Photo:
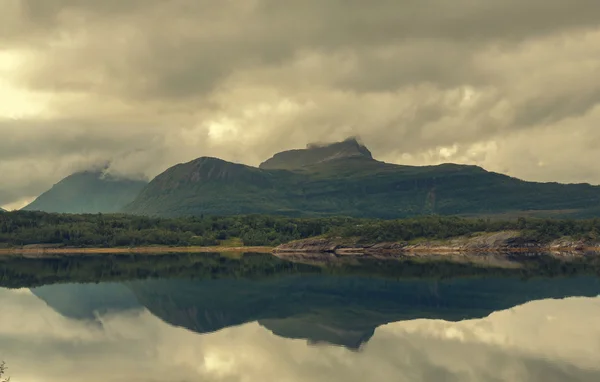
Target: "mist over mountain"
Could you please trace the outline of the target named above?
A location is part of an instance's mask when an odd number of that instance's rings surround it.
[[[171,167],[150,182],[133,202],[122,210],[128,213],[165,216],[197,215],[204,214],[223,215],[260,213],[299,216],[320,216],[341,215],[362,217],[397,218],[428,214],[455,215],[482,215],[532,213],[549,216],[577,217],[592,216],[600,212],[600,187],[587,184],[568,184],[527,182],[470,165],[445,164],[434,166],[407,166],[384,163],[373,158],[369,149],[353,138],[344,141],[325,145],[310,145],[304,149],[280,152],[261,164],[259,168],[228,162],[220,159],[205,157]]]
[[[134,199],[147,182],[139,180],[126,179],[109,174],[102,168],[73,174],[63,179],[24,208],[22,210],[64,213],[106,213],[117,212]]]

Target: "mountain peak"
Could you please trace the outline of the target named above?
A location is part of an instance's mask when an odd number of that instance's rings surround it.
[[[291,150],[278,153],[271,158],[264,162],[259,167],[262,169],[298,169],[303,167],[338,159],[359,157],[373,160],[373,156],[366,146],[361,144],[356,137],[351,137],[343,141],[326,144],[314,143],[310,144],[304,149]]]

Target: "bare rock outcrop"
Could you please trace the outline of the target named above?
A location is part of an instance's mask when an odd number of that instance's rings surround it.
[[[443,240],[427,240],[416,243],[400,242],[365,243],[355,239],[329,238],[314,238],[296,241],[284,244],[274,249],[275,253],[281,254],[288,253],[327,253],[340,256],[347,255],[376,255],[411,253],[429,253],[434,254],[444,253],[529,252],[573,252],[600,251],[600,242],[589,242],[567,238],[558,239],[551,242],[543,242],[523,237],[519,231],[502,231],[490,233],[482,233]]]

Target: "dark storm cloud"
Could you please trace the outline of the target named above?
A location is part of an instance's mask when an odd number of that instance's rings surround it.
[[[183,1],[8,0],[0,14],[0,97],[17,100],[0,107],[0,172],[13,175],[4,193],[29,198],[71,170],[105,158],[129,158],[114,162],[114,171],[152,175],[177,162],[208,154],[255,165],[281,149],[301,147],[312,141],[330,141],[358,134],[380,160],[417,164],[453,161],[479,164],[491,169],[537,180],[600,182],[590,163],[600,152],[586,143],[600,138],[600,132],[590,128],[600,123],[598,75],[600,71],[600,2],[593,0],[509,0],[405,1],[311,0]],[[35,161],[60,165],[35,165],[40,171],[19,171]],[[16,202],[16,197],[0,197],[0,206]],[[14,107],[21,110],[15,118],[10,112]]]
[[[52,60],[32,69],[29,85],[49,89],[70,89],[77,84],[91,90],[98,77],[111,77],[119,91],[134,92],[136,96],[177,97],[200,94],[214,89],[222,78],[247,67],[284,64],[306,49],[328,54],[338,51],[347,52],[359,62],[353,77],[345,80],[346,85],[355,84],[358,91],[364,88],[395,88],[399,85],[424,81],[442,84],[468,83],[482,74],[468,62],[476,47],[488,43],[505,44],[549,33],[561,33],[573,28],[597,27],[600,2],[583,0],[571,2],[557,1],[503,2],[481,1],[380,1],[367,4],[363,1],[267,1],[223,2],[218,6],[206,1],[119,1],[22,1],[20,15],[26,34],[44,30],[35,37],[44,39],[50,36],[85,40],[74,48],[50,48],[46,52]],[[384,52],[391,49],[399,51],[395,55]]]

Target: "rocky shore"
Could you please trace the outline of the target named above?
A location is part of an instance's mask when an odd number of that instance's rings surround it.
[[[575,240],[566,237],[548,242],[542,242],[524,239],[518,231],[504,231],[492,233],[483,233],[469,236],[453,238],[445,240],[431,240],[415,242],[397,242],[365,243],[358,239],[334,238],[315,238],[296,241],[280,245],[274,249],[274,253],[280,255],[288,253],[299,254],[303,253],[322,254],[326,253],[340,256],[363,255],[380,256],[385,255],[418,253],[439,254],[524,252],[529,253],[573,253],[600,252],[600,242]]]

